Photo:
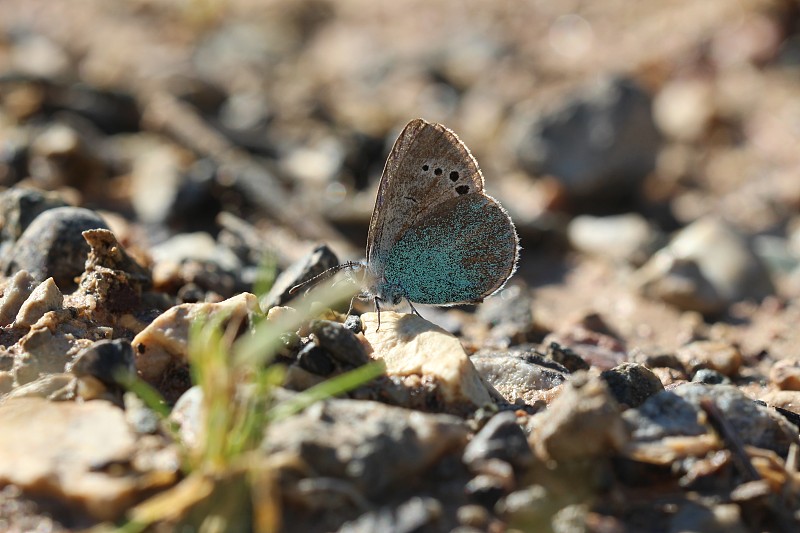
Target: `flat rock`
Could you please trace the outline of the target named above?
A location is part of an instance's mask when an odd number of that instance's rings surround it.
[[[508,402],[512,404],[521,401],[528,405],[533,405],[540,400],[547,402],[556,396],[554,389],[566,381],[566,369],[561,370],[539,364],[525,353],[513,352],[490,352],[475,354],[470,358],[481,377],[495,389]]]
[[[674,437],[694,437],[712,435],[712,429],[702,421],[706,418],[700,406],[701,401],[711,398],[732,429],[745,444],[771,450],[782,456],[786,455],[791,444],[798,442],[797,429],[770,408],[760,405],[746,396],[733,385],[709,385],[701,383],[687,383],[654,395],[637,408],[626,411],[622,416],[632,429],[632,441],[638,443],[653,443]]]
[[[103,465],[126,463],[134,452],[135,438],[125,419],[123,411],[104,401],[95,401],[83,403],[53,402],[35,398],[12,399],[0,406],[0,427],[15,429],[0,432],[0,484],[12,483],[29,493],[53,497],[77,504],[97,519],[115,519],[132,503],[137,484],[134,477],[116,472],[112,475],[103,470]]]
[[[351,482],[365,497],[371,497],[423,474],[447,453],[461,450],[466,443],[468,429],[461,419],[451,415],[431,414],[389,406],[374,401],[333,399],[316,403],[301,413],[270,425],[262,448],[270,455],[280,452],[290,452],[304,461],[316,476],[337,478]]]
[[[416,315],[382,311],[380,315],[381,323],[378,331],[378,313],[363,313],[362,318],[365,337],[373,349],[372,357],[385,361],[387,376],[417,376],[433,380],[447,405],[467,405],[477,408],[492,403],[488,390],[467,354],[456,337]]]

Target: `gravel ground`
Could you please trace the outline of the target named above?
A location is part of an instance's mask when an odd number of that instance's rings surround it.
[[[690,0],[501,3],[328,1],[4,0],[0,13],[0,531],[498,532],[509,531],[795,531],[800,529],[800,329],[800,8],[793,0]],[[478,305],[375,311],[371,301],[332,302],[318,292],[292,299],[288,289],[344,261],[361,260],[385,159],[404,125],[417,117],[452,128],[480,163],[487,192],[501,203],[515,223],[521,246],[518,269],[502,291]],[[199,320],[223,327],[219,336],[192,325]],[[334,391],[353,371],[363,376]]]

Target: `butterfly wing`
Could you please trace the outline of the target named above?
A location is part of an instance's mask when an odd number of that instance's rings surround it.
[[[438,205],[407,231],[395,242],[387,256],[383,273],[388,287],[398,287],[404,296],[414,302],[436,305],[477,302],[500,289],[515,271],[519,252],[517,233],[509,216],[496,200],[483,194],[470,194],[451,198]]]
[[[450,130],[442,125],[429,123],[420,118],[408,123],[396,141],[388,157],[381,179],[377,198],[369,228],[366,254],[369,267],[378,278],[382,276],[389,253],[397,241],[424,216],[448,200],[465,195],[483,192],[483,177],[476,161],[462,141]]]

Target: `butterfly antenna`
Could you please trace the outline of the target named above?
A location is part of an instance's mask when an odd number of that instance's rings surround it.
[[[324,280],[329,278],[339,271],[346,268],[352,268],[360,265],[360,262],[349,261],[344,263],[343,263],[327,269],[321,273],[305,281],[290,288],[288,292],[290,296],[295,294],[300,290],[307,286],[314,285]]]

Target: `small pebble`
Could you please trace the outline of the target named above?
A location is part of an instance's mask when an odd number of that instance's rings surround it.
[[[582,252],[615,260],[620,260],[639,265],[644,263],[655,250],[660,237],[658,233],[644,217],[636,213],[628,213],[621,215],[599,217],[584,215],[575,217],[570,223],[567,229],[567,235],[571,245],[576,249]]]
[[[308,325],[314,343],[326,350],[332,357],[340,363],[352,367],[357,367],[366,364],[369,360],[364,344],[357,338],[355,334],[340,323],[326,320],[314,320]]]
[[[95,377],[108,386],[114,386],[123,385],[136,376],[134,353],[130,342],[126,339],[116,339],[114,340],[100,340],[78,353],[74,360],[67,366],[67,370],[80,377],[85,376],[91,376]]]
[[[743,362],[741,353],[737,347],[724,341],[695,341],[678,349],[676,354],[678,358],[686,368],[692,371],[702,368],[709,368],[729,377],[735,377]]]
[[[487,509],[492,509],[501,497],[503,497],[508,491],[503,481],[494,476],[483,474],[479,474],[466,483],[465,490],[466,494],[475,502]]]
[[[534,457],[525,434],[517,422],[516,415],[512,412],[502,412],[493,416],[485,426],[477,433],[466,447],[461,460],[473,471],[479,467],[479,463],[492,459],[499,459],[508,463],[517,469],[524,469],[532,464]]]
[[[653,395],[664,390],[662,383],[654,373],[645,366],[628,362],[601,373],[601,377],[605,380],[618,403],[630,407],[636,407]]]
[[[634,189],[654,167],[657,153],[661,145],[660,135],[653,122],[650,95],[632,79],[620,77],[606,77],[587,86],[580,91],[567,96],[560,105],[552,106],[544,113],[530,117],[516,145],[516,151],[520,166],[535,175],[549,174],[556,177],[571,197],[597,204],[599,197],[616,198]]]
[[[328,376],[336,369],[329,353],[323,348],[312,342],[309,342],[300,350],[297,356],[297,360],[300,367],[314,374],[321,376]]]
[[[571,373],[581,370],[588,370],[590,367],[588,363],[579,355],[569,348],[560,345],[556,342],[550,342],[547,348],[546,356],[562,365]]]
[[[320,245],[306,256],[292,264],[276,278],[268,294],[261,299],[260,304],[261,309],[265,311],[275,306],[284,305],[300,294],[289,295],[289,291],[292,287],[305,282],[327,270],[340,264],[338,258],[328,246]],[[312,287],[304,287],[305,290]]]
[[[463,505],[457,509],[456,513],[458,521],[462,525],[476,528],[483,531],[491,518],[485,507],[478,505]]]
[[[800,391],[800,361],[792,359],[780,360],[773,364],[769,374],[770,381],[779,388],[783,390]]]
[[[449,409],[457,410],[466,409],[472,410],[492,403],[490,394],[470,358],[457,338],[419,316],[388,311],[381,311],[381,325],[378,331],[378,314],[373,312],[361,314],[365,337],[373,351],[370,357],[382,359],[385,363],[387,376],[416,377],[436,383],[436,390]]]
[[[0,325],[5,326],[10,325],[14,320],[24,302],[26,301],[37,285],[35,281],[26,270],[20,270],[13,275],[4,290],[2,298],[0,301]]]
[[[622,448],[628,441],[628,431],[620,415],[619,408],[604,380],[581,372],[574,375],[560,395],[549,405],[547,410],[533,417],[534,431],[530,439],[537,456],[543,459],[552,459],[558,461],[566,461],[607,456]]]
[[[709,368],[699,368],[692,377],[691,382],[698,383],[703,383],[711,385],[725,384],[729,384],[732,382],[728,377],[717,371]]]

